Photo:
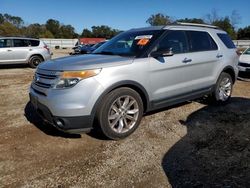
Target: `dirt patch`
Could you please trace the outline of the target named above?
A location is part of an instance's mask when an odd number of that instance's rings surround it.
[[[249,162],[249,142],[250,134],[249,130],[250,82],[237,81],[234,91],[234,96],[231,103],[224,107],[209,106],[196,102],[191,102],[153,114],[144,117],[138,130],[127,139],[119,141],[110,141],[94,134],[70,135],[59,132],[52,127],[44,123],[36,116],[31,116],[33,110],[29,105],[28,90],[35,70],[25,67],[17,67],[0,68],[0,187],[121,187],[163,187],[214,186],[228,186],[235,187],[249,185]]]

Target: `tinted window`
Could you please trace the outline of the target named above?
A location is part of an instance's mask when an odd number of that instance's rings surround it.
[[[221,33],[217,34],[219,38],[220,38],[227,48],[231,49],[236,48],[234,44],[228,35],[224,33]]]
[[[204,51],[217,50],[218,48],[216,44],[212,38],[207,32],[195,31],[188,31],[187,34],[188,32],[190,46],[190,50],[191,52]]]
[[[20,39],[14,39],[13,41],[14,47],[25,47],[29,46],[29,41],[28,40]]]
[[[0,39],[0,48],[10,47],[12,46],[11,42],[12,44],[12,40],[10,39]]]
[[[33,46],[39,46],[40,42],[39,40],[29,40],[30,45]]]
[[[184,31],[169,31],[169,32],[159,43],[157,49],[157,51],[167,50],[172,49],[173,53],[176,54],[180,53],[184,53],[188,51],[188,48],[186,36]]]

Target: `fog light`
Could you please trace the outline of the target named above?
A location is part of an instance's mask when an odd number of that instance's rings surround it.
[[[56,118],[55,123],[58,127],[63,128],[64,126],[64,124],[63,120],[59,119],[57,119]]]

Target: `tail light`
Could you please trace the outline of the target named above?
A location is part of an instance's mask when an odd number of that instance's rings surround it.
[[[44,47],[48,52],[49,54],[50,52],[50,50],[48,46],[46,45],[44,45]]]

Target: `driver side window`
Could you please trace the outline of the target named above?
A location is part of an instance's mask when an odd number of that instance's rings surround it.
[[[158,46],[157,51],[162,51],[173,50],[171,51],[175,54],[184,53],[188,52],[188,46],[186,36],[184,31],[171,31],[159,42]]]

